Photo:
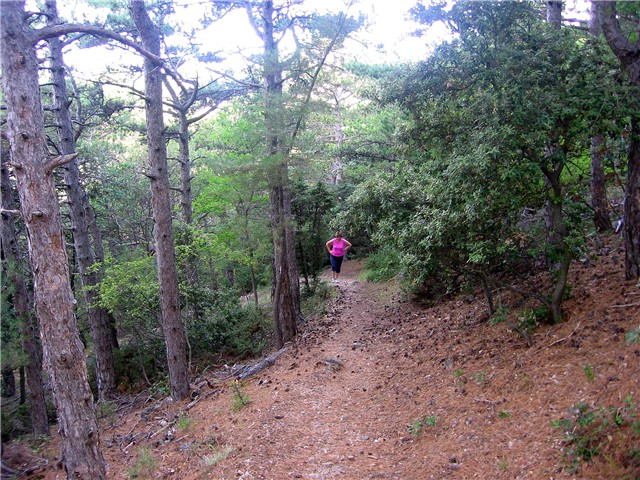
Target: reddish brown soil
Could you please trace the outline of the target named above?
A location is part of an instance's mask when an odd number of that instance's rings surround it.
[[[233,377],[223,379],[223,372],[206,374],[212,389],[202,379],[195,383],[201,394],[192,402],[155,401],[142,394],[124,404],[104,427],[101,439],[110,479],[142,478],[201,479],[402,479],[635,479],[640,478],[640,458],[629,458],[638,436],[621,438],[621,430],[611,429],[594,461],[569,474],[562,456],[562,432],[551,425],[579,401],[594,406],[622,408],[628,395],[640,403],[640,344],[625,343],[625,335],[640,326],[640,290],[636,283],[623,281],[621,249],[604,247],[588,266],[577,262],[572,269],[573,298],[566,302],[567,322],[554,326],[539,326],[533,334],[531,347],[504,323],[493,326],[484,320],[484,298],[478,293],[448,300],[428,309],[403,300],[395,284],[371,284],[359,280],[361,263],[348,261],[325,316],[307,322],[295,344],[270,367],[237,387],[248,398],[248,405],[235,410]],[[65,478],[62,472],[51,467],[38,471],[41,479]],[[212,466],[215,452],[224,452],[227,456]],[[53,464],[57,448],[54,441],[48,451]],[[10,463],[11,446],[5,448],[6,461]]]

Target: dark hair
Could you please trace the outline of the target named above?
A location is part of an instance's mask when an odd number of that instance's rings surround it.
[[[342,237],[342,233],[339,231],[338,230],[335,234],[335,237]]]

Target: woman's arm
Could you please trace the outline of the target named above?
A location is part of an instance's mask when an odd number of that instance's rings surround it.
[[[349,250],[352,246],[352,244],[348,241],[345,239],[344,241],[346,246],[345,249],[345,251]]]
[[[332,247],[332,240],[328,240],[330,241],[326,242],[326,248],[329,253],[331,253]]]

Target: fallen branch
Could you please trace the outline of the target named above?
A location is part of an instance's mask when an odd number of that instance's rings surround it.
[[[284,347],[271,355],[260,361],[252,367],[248,367],[237,375],[237,379],[243,380],[260,372],[270,366],[274,364],[276,359],[285,352],[289,350],[289,347]]]
[[[165,430],[166,430],[175,425],[176,421],[172,421],[170,422],[169,422],[164,426],[154,433],[149,436],[149,440],[153,438]]]
[[[544,346],[532,351],[531,349],[527,350],[524,355],[534,354],[544,349],[545,348],[549,348],[561,342],[565,341],[571,337],[576,332],[579,327],[581,323],[582,322],[578,322],[578,323],[574,329],[570,334],[565,337],[555,341],[546,346],[547,347]]]
[[[486,399],[475,398],[474,401],[480,403],[484,403],[491,406],[494,410],[496,406],[504,402],[502,401],[504,400],[497,400],[497,401]]]
[[[569,335],[565,337],[555,341],[548,345],[547,348],[564,341],[568,339],[576,332],[579,327],[581,323],[582,322],[578,322],[578,323],[574,329]]]
[[[640,306],[640,303],[630,303],[632,304],[614,305],[613,305],[608,308],[621,308],[636,307]]]

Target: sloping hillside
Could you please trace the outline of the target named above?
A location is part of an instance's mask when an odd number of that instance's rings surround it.
[[[427,309],[404,300],[395,284],[370,284],[359,280],[360,262],[346,262],[343,277],[324,317],[308,321],[297,341],[267,369],[243,382],[234,382],[235,368],[205,372],[196,383],[198,391],[191,402],[153,401],[147,392],[128,399],[103,419],[102,444],[109,466],[109,478],[242,479],[471,479],[548,479],[553,478],[640,479],[640,425],[640,343],[625,341],[640,325],[640,290],[635,283],[623,281],[621,248],[602,246],[589,263],[576,263],[571,271],[572,298],[566,302],[567,322],[557,326],[538,326],[531,335],[532,347],[505,322],[494,325],[487,322],[481,293],[463,295]],[[5,448],[5,460],[15,468],[35,460],[15,455],[21,450],[16,445]],[[586,454],[596,445],[599,450],[592,462],[575,463],[568,450]],[[64,478],[63,473],[51,466],[34,472],[38,478]],[[574,442],[567,442],[562,429],[551,424],[565,418],[564,429],[572,429]],[[57,448],[54,441],[44,452],[54,464]]]

